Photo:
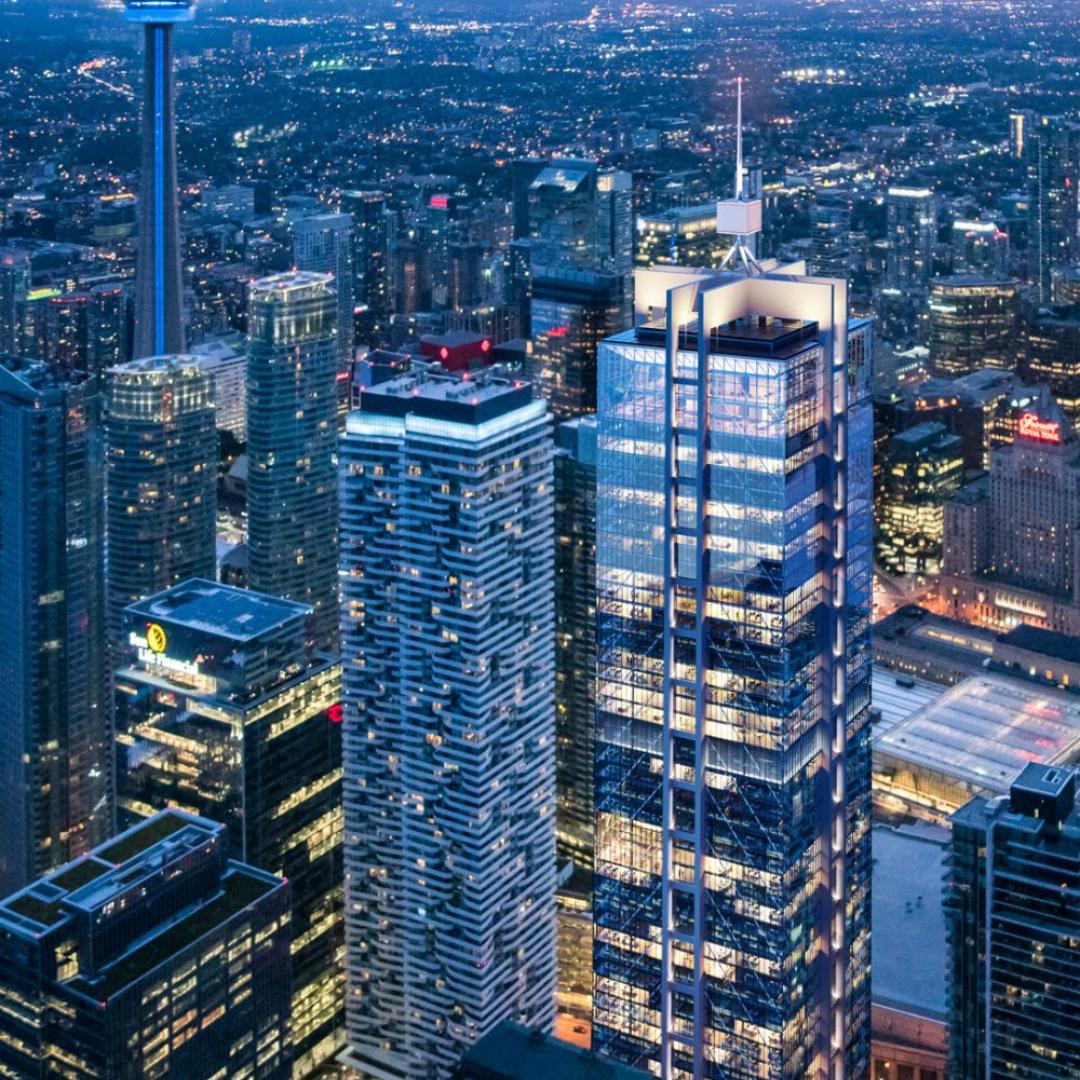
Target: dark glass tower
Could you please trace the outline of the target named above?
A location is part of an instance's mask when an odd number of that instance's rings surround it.
[[[126,20],[144,25],[145,45],[142,156],[136,283],[135,333],[134,358],[183,352],[182,281],[177,185],[172,42],[173,24],[193,18],[193,0],[126,0]]]
[[[594,986],[594,1049],[672,1080],[853,1080],[869,1071],[869,903],[870,869],[869,636],[871,557],[870,325],[848,322],[845,282],[804,276],[800,265],[764,273],[745,255],[746,275],[674,268],[639,272],[634,289],[640,324],[600,345],[597,478],[597,683]],[[726,218],[750,218],[755,204],[734,200],[720,206]]]
[[[216,573],[215,541],[217,458],[213,377],[199,367],[191,356],[149,357],[110,369],[106,376],[106,476],[109,553],[107,573],[107,608],[110,639],[118,644],[123,609],[129,604],[191,577],[214,577]]]
[[[167,807],[177,807],[225,824],[232,851],[247,863],[290,880],[293,993],[289,1025],[295,1078],[309,1075],[341,1049],[344,1015],[340,670],[334,662],[310,648],[310,607],[209,581],[190,580],[128,607],[124,613],[124,648],[115,678],[117,816],[123,826]]]
[[[531,318],[533,349],[529,359],[530,376],[536,392],[547,400],[554,418],[559,421],[595,411],[597,350],[601,341],[630,325],[625,310],[626,289],[630,286],[625,277],[611,272],[552,268],[543,268],[532,277]]]
[[[596,460],[597,432],[595,416],[582,416],[557,425],[554,467],[555,516],[555,566],[557,797],[557,838],[559,855],[590,871],[593,863],[594,791],[593,774],[595,719],[596,618]]]
[[[247,367],[248,495],[248,545],[252,588],[312,605],[316,609],[315,630],[320,648],[336,655],[339,629],[337,545],[336,405],[337,365],[336,326],[337,298],[330,275],[299,272],[275,275],[252,283],[249,289],[249,346]]]
[[[89,849],[108,834],[110,819],[104,611],[104,503],[100,414],[101,398],[96,377],[80,372],[67,377],[41,363],[0,355],[0,627],[0,855],[0,891],[9,892]]]
[[[990,800],[978,796],[954,815],[946,894],[950,947],[950,1076],[956,1080],[1063,1080],[1080,1075],[1080,839],[1080,804],[1077,800],[1077,778],[1071,769],[1030,763],[1012,785],[1009,798]]]
[[[222,825],[171,809],[144,821],[0,903],[0,1076],[23,1078],[65,1077],[69,1080],[220,1080],[225,1076],[289,1080],[289,885],[280,878],[228,858],[227,832]]]

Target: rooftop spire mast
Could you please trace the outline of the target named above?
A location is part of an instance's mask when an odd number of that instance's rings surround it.
[[[743,158],[742,117],[742,76],[737,76],[737,129],[736,186],[735,197],[740,200],[744,198],[743,177],[744,177]]]
[[[745,179],[746,172],[743,155],[743,128],[742,101],[743,79],[741,75],[736,78],[737,91],[736,148],[735,191],[734,198],[720,201],[717,205],[717,232],[733,236],[733,244],[720,263],[719,270],[733,269],[740,265],[749,276],[760,272],[761,268],[749,239],[761,231],[762,217],[762,200],[749,198],[746,190]]]

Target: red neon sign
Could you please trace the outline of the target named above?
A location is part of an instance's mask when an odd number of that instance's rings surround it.
[[[343,719],[343,707],[339,702],[330,706],[327,711],[327,715],[330,722],[336,725],[342,723]]]
[[[1025,413],[1020,416],[1018,427],[1018,434],[1023,437],[1039,441],[1057,444],[1061,442],[1060,422],[1056,421],[1043,420],[1033,413]]]
[[[429,204],[432,208],[444,210],[448,209],[449,201],[449,197],[446,195],[432,195]]]

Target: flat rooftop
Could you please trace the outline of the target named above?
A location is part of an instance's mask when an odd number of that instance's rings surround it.
[[[197,847],[209,838],[222,832],[224,826],[177,811],[165,811],[126,831],[90,852],[40,879],[0,903],[0,918],[24,926],[27,921],[41,928],[57,925],[72,909],[93,909],[115,894],[124,891],[139,873],[140,864],[149,857],[153,861],[154,849],[171,837],[182,846]]]
[[[1080,637],[1025,624],[1020,624],[1000,636],[999,640],[1006,645],[1073,663],[1080,662]]]
[[[1003,794],[1028,763],[1063,764],[1080,757],[1080,700],[1067,692],[995,674],[978,674],[963,680],[894,725],[879,725],[873,737],[873,753],[887,755],[918,767],[955,778],[992,793]]]
[[[572,1045],[547,1034],[532,1031],[511,1021],[503,1021],[468,1049],[454,1074],[455,1080],[533,1080],[543,1077],[553,1080],[646,1080],[648,1074],[609,1058]]]
[[[947,689],[944,685],[896,672],[875,664],[872,670],[872,706],[881,717],[875,723],[875,732],[883,733],[891,729],[925,706],[942,696]]]
[[[710,353],[754,356],[772,359],[787,359],[805,350],[817,341],[819,330],[818,322],[751,314],[710,329]],[[666,319],[642,323],[623,334],[616,335],[614,340],[638,341],[653,344],[664,344],[667,332]],[[679,327],[679,348],[696,348],[698,334],[696,322],[689,322]]]
[[[127,611],[145,619],[184,627],[239,641],[249,641],[283,625],[310,615],[312,610],[307,605],[253,591],[202,579],[191,579],[128,606]]]
[[[411,371],[364,388],[360,396],[360,412],[398,417],[414,415],[455,422],[477,424],[506,414],[531,403],[533,398],[531,385],[523,380],[511,378],[498,366],[473,372],[448,373],[432,366],[422,370]]]
[[[901,646],[920,652],[932,653],[972,667],[973,674],[992,655],[996,633],[992,630],[977,627],[933,613],[916,605],[905,605],[873,626],[873,639],[875,644]]]
[[[947,1011],[946,969],[947,941],[942,899],[948,831],[925,826],[893,828],[875,825],[872,835],[872,996],[874,1003],[933,1018],[943,1019]]]

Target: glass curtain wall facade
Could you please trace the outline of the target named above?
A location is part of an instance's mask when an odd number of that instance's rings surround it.
[[[115,679],[116,773],[118,816],[123,827],[171,806],[221,822],[227,827],[231,849],[244,861],[290,881],[292,994],[289,1022],[294,1077],[307,1077],[337,1054],[343,1042],[343,885],[340,669],[331,659],[310,650],[310,607],[211,582],[190,580],[129,607],[124,613],[125,644]]]
[[[1077,964],[1080,941],[1080,803],[1077,799],[1077,775],[1069,768],[1032,763],[1016,778],[1006,799],[975,798],[953,816],[945,903],[950,949],[949,972],[949,1076],[955,1080],[1066,1080],[1080,1073],[1080,999]]]
[[[228,858],[225,830],[220,824],[170,810],[139,824],[0,903],[0,1074],[6,1078],[92,1080],[289,1080],[289,885],[281,879]]]
[[[555,605],[556,662],[557,804],[558,853],[584,869],[592,870],[594,816],[593,780],[595,743],[596,592],[596,417],[585,416],[557,425],[554,467],[555,499]]]
[[[336,654],[338,637],[337,478],[334,456],[336,445],[337,299],[331,278],[324,274],[298,272],[275,275],[252,283],[249,294],[249,343],[247,377],[248,475],[248,546],[251,588],[314,606],[316,613],[314,627],[319,648]]]
[[[348,409],[348,389],[354,346],[354,276],[353,221],[348,213],[333,213],[298,219],[293,226],[293,258],[297,270],[331,275],[337,302],[336,333],[338,410],[343,414]]]
[[[597,561],[598,644],[594,989],[594,1049],[668,1078],[857,1078],[867,1075],[869,1055],[869,971],[870,795],[869,716],[872,424],[869,389],[870,325],[847,322],[845,285],[839,281],[776,274],[748,277],[671,269],[639,273],[636,284],[639,327],[601,345],[598,420]]]
[[[537,393],[547,401],[556,422],[596,411],[597,352],[600,342],[628,325],[624,302],[629,282],[625,277],[607,272],[544,269],[537,270],[532,279],[531,324],[533,347],[528,363],[531,380]]]
[[[420,374],[394,378],[364,391],[360,409],[349,414],[342,450],[342,527],[348,1054],[344,1060],[367,1077],[431,1080],[448,1077],[466,1047],[504,1018],[547,1030],[553,1022],[555,981],[555,779],[552,442],[546,407],[527,387],[486,373],[445,378]]]
[[[216,577],[217,440],[213,379],[191,356],[165,356],[137,360],[108,371],[106,378],[106,473],[109,552],[107,579],[108,618],[111,641],[119,643],[122,611],[129,604],[191,577]]]
[[[0,610],[0,684],[5,692],[0,712],[0,890],[11,891],[84,852],[109,834],[111,809],[108,757],[109,721],[105,654],[104,509],[100,388],[98,377],[79,372],[66,379],[46,364],[0,355]]]

